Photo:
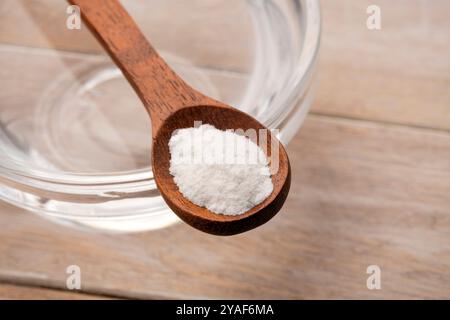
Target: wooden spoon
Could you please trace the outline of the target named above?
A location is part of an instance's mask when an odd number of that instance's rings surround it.
[[[228,235],[240,233],[256,227],[266,222],[280,210],[287,196],[290,185],[290,167],[288,157],[281,143],[278,143],[279,159],[278,170],[272,177],[274,188],[272,194],[264,201],[244,214],[232,216],[216,214],[187,200],[179,191],[169,171],[170,157],[168,142],[174,130],[194,126],[194,121],[201,121],[206,124],[210,124],[221,130],[232,129],[266,129],[263,125],[252,117],[232,107],[204,95],[187,85],[166,63],[157,53],[146,39],[130,16],[117,0],[69,0],[69,2],[80,7],[83,20],[122,71],[142,101],[151,118],[153,139],[152,152],[152,165],[155,180],[161,194],[171,209],[184,221],[194,227],[208,233],[219,235]],[[269,132],[266,155],[271,156],[271,139],[277,139]]]

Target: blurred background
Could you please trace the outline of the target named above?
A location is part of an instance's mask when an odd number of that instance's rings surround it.
[[[174,298],[241,299],[385,299],[450,298],[450,2],[445,0],[371,1],[361,0],[321,1],[321,46],[316,69],[311,61],[311,76],[295,87],[287,75],[301,66],[296,60],[309,44],[294,30],[305,28],[303,6],[316,1],[283,1],[269,0],[121,1],[155,46],[183,77],[206,92],[230,103],[241,103],[245,110],[266,119],[297,91],[297,100],[273,126],[283,126],[292,168],[293,179],[290,195],[282,211],[272,221],[254,231],[231,237],[213,237],[188,227],[166,213],[152,232],[107,234],[100,229],[149,230],[143,220],[125,221],[120,213],[145,206],[159,207],[160,203],[141,202],[130,210],[130,201],[148,198],[148,191],[133,184],[133,200],[126,197],[116,206],[100,197],[121,196],[121,190],[79,195],[78,190],[90,174],[146,170],[149,160],[150,128],[144,109],[84,25],[78,30],[66,29],[67,3],[61,0],[1,0],[0,7],[0,137],[1,197],[17,205],[0,201],[0,299]],[[259,39],[253,29],[256,15],[249,14],[248,7],[264,10],[274,24],[265,27],[290,36],[270,38],[273,46],[280,49],[258,62],[262,65],[276,66],[266,72],[254,72]],[[24,167],[30,175],[63,170],[65,175],[84,174],[69,190],[47,188],[49,193],[33,196],[47,181],[35,181],[30,189],[18,191],[21,180],[14,175]],[[92,229],[71,228],[61,217],[46,215],[47,220],[27,211],[26,207],[64,210],[65,201],[82,202],[74,213],[89,217]],[[67,290],[68,267],[75,265],[81,269],[81,290]],[[368,267],[376,265],[380,269],[381,289],[368,289]],[[380,8],[380,30],[371,30],[367,24],[371,4]],[[114,208],[114,219],[99,221],[92,219],[99,209],[110,214]],[[92,92],[91,73],[98,79],[114,79]],[[92,102],[106,109],[114,106],[111,118],[97,108],[89,108]],[[119,141],[120,148],[112,150],[103,146]],[[51,176],[52,183],[66,184]],[[117,181],[103,180],[104,185]]]

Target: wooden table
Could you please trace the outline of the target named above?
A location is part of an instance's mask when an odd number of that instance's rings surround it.
[[[102,235],[63,228],[5,203],[0,203],[0,298],[9,298],[286,298],[305,299],[328,298],[384,299],[389,298],[450,298],[450,19],[450,2],[445,0],[425,1],[375,1],[382,9],[382,30],[372,32],[366,28],[366,7],[374,1],[362,0],[322,1],[323,17],[323,33],[317,99],[303,127],[288,147],[293,171],[292,191],[283,211],[269,223],[258,229],[238,236],[223,238],[206,235],[181,224],[154,232],[125,235]],[[78,264],[82,270],[82,292],[65,291],[66,266]],[[369,290],[366,285],[368,265],[378,265],[381,270],[381,290]],[[19,37],[33,37],[2,28],[0,38],[9,44]],[[3,10],[14,2],[6,0],[0,6],[0,18],[13,19]],[[93,40],[85,40],[95,48],[99,49]]]

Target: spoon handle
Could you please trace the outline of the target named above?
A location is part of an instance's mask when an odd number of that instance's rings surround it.
[[[185,83],[165,62],[147,40],[129,14],[117,0],[68,0],[71,4],[79,6],[83,20],[124,74],[144,104],[152,119],[152,129],[155,134],[166,118],[182,107],[200,105],[211,101]]]

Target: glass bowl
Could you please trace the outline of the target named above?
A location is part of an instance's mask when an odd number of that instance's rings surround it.
[[[0,101],[0,199],[60,223],[112,232],[130,232],[157,229],[176,223],[178,219],[165,204],[157,190],[150,167],[151,123],[141,103],[121,73],[104,53],[83,24],[80,30],[66,28],[67,4],[59,0],[20,1],[3,0],[0,7],[0,33],[0,79],[2,86]],[[122,2],[147,36],[165,59],[192,86],[213,97],[250,113],[271,129],[279,129],[279,139],[286,145],[301,125],[313,98],[314,69],[320,40],[320,9],[317,0],[162,0],[131,0]]]

